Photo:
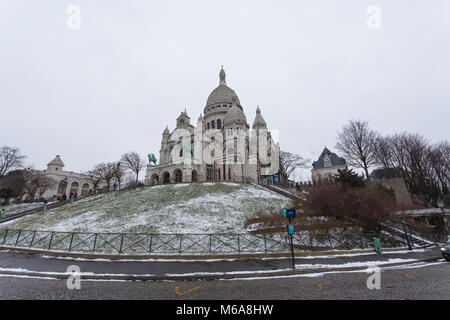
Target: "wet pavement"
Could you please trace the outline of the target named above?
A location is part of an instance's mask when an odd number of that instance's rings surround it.
[[[126,261],[108,260],[91,260],[49,257],[33,254],[27,254],[2,251],[0,255],[0,268],[9,269],[23,269],[40,272],[66,272],[68,267],[72,265],[77,265],[83,273],[87,272],[99,274],[121,274],[152,275],[198,273],[226,272],[278,270],[292,268],[292,262],[290,258],[212,260],[208,261],[197,260],[193,261],[183,260],[163,260]],[[329,256],[311,256],[297,257],[295,261],[297,268],[308,267],[312,265],[336,265],[372,261],[387,261],[394,259],[427,259],[442,257],[438,248],[430,248],[411,251],[406,250],[394,253],[370,254],[353,254]]]

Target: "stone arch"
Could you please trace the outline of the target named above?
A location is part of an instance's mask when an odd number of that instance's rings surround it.
[[[192,173],[192,182],[198,182],[198,172],[195,170],[193,170]]]
[[[77,182],[72,182],[70,190],[70,193],[71,191],[74,195],[78,193],[79,183]]]
[[[206,181],[213,181],[213,170],[212,165],[206,165]]]
[[[173,181],[176,183],[181,183],[183,179],[182,178],[183,174],[181,169],[175,169],[172,174]]]
[[[64,195],[62,194],[66,193],[67,185],[68,185],[67,180],[64,180],[60,181],[60,182],[58,186],[58,190],[57,194],[60,195]]]
[[[82,186],[81,192],[81,196],[88,196],[89,194],[89,185],[88,183],[84,183]]]
[[[154,173],[151,177],[151,185],[157,185],[159,182],[159,178],[158,174]]]
[[[162,184],[166,184],[170,183],[170,173],[166,171],[164,172],[163,172],[161,176],[162,176]]]

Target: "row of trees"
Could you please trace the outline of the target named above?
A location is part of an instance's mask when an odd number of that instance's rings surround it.
[[[93,169],[87,172],[90,177],[94,190],[97,190],[99,185],[105,181],[107,190],[110,190],[111,182],[114,178],[117,181],[119,189],[120,189],[123,178],[130,171],[134,173],[136,178],[135,182],[136,186],[138,184],[139,174],[146,165],[145,161],[138,153],[134,152],[129,152],[122,155],[119,161],[111,162],[104,162],[96,164]]]
[[[369,169],[374,167],[391,170],[397,177],[403,177],[409,191],[414,194],[422,196],[428,202],[435,204],[438,199],[448,196],[450,187],[450,144],[447,140],[436,143],[432,143],[421,135],[405,132],[384,136],[377,132],[370,129],[367,121],[351,120],[338,135],[336,147],[342,154],[349,165],[364,170],[367,180],[369,176]]]
[[[58,182],[53,179],[41,171],[34,170],[24,168],[24,163],[26,156],[21,154],[19,149],[6,146],[0,147],[0,198],[6,199],[15,198],[23,199],[26,195],[33,201],[42,197],[46,191],[54,187]],[[91,179],[94,192],[99,188],[100,184],[106,183],[107,190],[110,190],[111,182],[115,179],[120,187],[125,175],[129,172],[135,173],[135,184],[138,185],[139,174],[146,165],[145,161],[137,152],[129,152],[122,155],[119,161],[113,162],[104,162],[96,164],[93,169],[87,172]]]
[[[6,199],[15,198],[22,199],[26,195],[33,201],[42,197],[46,191],[53,187],[57,184],[57,181],[39,171],[24,169],[10,171],[5,176],[1,177],[0,198]]]

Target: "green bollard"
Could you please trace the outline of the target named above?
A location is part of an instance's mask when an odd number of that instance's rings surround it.
[[[381,253],[381,249],[380,238],[376,237],[374,237],[373,240],[374,240],[374,244],[375,252],[377,253]]]

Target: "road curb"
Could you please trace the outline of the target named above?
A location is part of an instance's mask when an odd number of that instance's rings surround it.
[[[26,254],[32,254],[49,256],[53,257],[72,258],[76,259],[79,258],[92,260],[99,259],[103,259],[116,261],[125,260],[154,260],[158,259],[177,260],[193,260],[232,259],[250,259],[273,258],[291,258],[291,252],[277,253],[251,253],[229,254],[187,255],[177,254],[179,255],[128,255],[106,254],[99,254],[75,252],[55,251],[41,249],[5,246],[0,246],[0,251],[7,251]],[[371,253],[376,254],[373,249],[369,250],[363,250],[319,251],[313,251],[295,252],[296,258],[307,256],[324,256],[322,255],[337,256],[351,254]],[[409,248],[398,248],[394,249],[384,249],[383,252],[393,252],[406,250]],[[416,249],[426,249],[421,247]]]

